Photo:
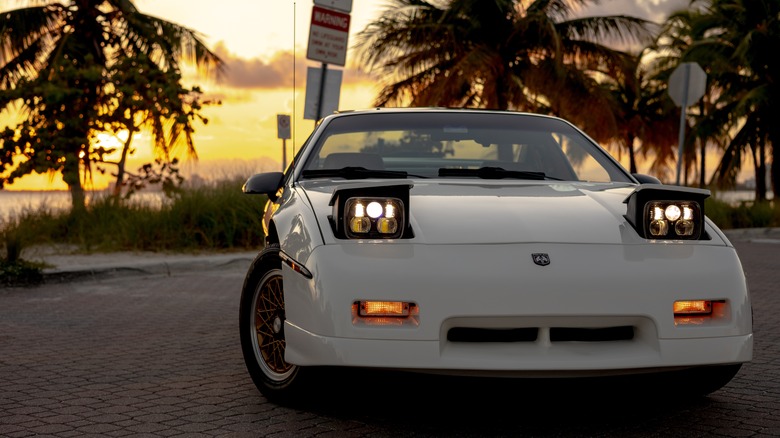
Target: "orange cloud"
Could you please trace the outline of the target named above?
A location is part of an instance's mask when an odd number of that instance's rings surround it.
[[[318,67],[322,64],[307,60],[305,49],[301,49],[295,53],[288,50],[276,51],[269,60],[264,60],[259,58],[247,59],[237,56],[231,52],[223,42],[218,42],[212,50],[225,62],[226,68],[224,74],[220,79],[219,84],[222,87],[238,89],[274,89],[294,87],[299,88],[305,88],[306,71],[308,67]],[[348,64],[346,68],[338,66],[328,66],[330,69],[344,69],[343,84],[369,83],[374,81],[371,76],[359,70],[359,67],[353,64]],[[295,77],[292,73],[295,69]]]
[[[293,68],[295,68],[298,78],[305,78],[305,71],[306,67],[304,59],[294,59],[294,54],[290,51],[277,51],[270,60],[266,61],[258,58],[250,59],[241,58],[228,51],[224,43],[218,42],[213,50],[225,63],[226,67],[225,72],[219,84],[223,86],[242,89],[275,89],[293,86]]]

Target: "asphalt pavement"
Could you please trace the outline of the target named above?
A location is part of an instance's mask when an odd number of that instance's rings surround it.
[[[255,437],[475,437],[487,436],[582,437],[780,437],[780,257],[780,229],[729,231],[745,268],[754,308],[755,356],[727,386],[702,399],[687,400],[672,392],[658,399],[628,386],[613,398],[601,386],[582,389],[568,382],[555,385],[543,380],[537,387],[500,380],[471,379],[348,370],[328,375],[321,391],[313,392],[299,405],[287,406],[270,403],[254,387],[243,363],[238,333],[238,304],[244,275],[255,252],[193,255],[132,253],[82,255],[42,248],[36,257],[50,265],[44,273],[49,281],[34,287],[0,288],[0,437],[54,436],[59,437],[195,437],[206,436]]]

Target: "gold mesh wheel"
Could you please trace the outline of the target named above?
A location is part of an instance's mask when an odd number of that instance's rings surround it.
[[[287,378],[293,370],[294,366],[284,361],[285,346],[284,327],[285,313],[281,270],[273,269],[266,273],[258,284],[253,302],[254,316],[254,321],[253,343],[257,360],[267,378],[277,381],[281,381]]]

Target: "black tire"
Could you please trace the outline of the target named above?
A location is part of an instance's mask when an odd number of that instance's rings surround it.
[[[300,367],[287,363],[284,359],[286,344],[284,333],[285,312],[281,264],[278,245],[272,244],[265,248],[254,260],[248,272],[243,285],[239,311],[239,323],[242,351],[247,368],[253,381],[261,393],[269,399],[283,402],[293,400],[300,387],[304,372]]]

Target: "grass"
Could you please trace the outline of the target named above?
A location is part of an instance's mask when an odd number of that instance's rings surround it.
[[[4,259],[0,259],[0,286],[29,286],[41,283],[43,279],[41,264],[27,261],[19,259],[14,262],[10,262]]]
[[[74,215],[67,211],[52,210],[43,206],[35,210],[25,210],[5,221],[0,220],[0,284],[33,284],[40,275],[42,266],[22,260],[23,249],[39,245],[68,245],[83,253],[133,251],[174,252],[229,251],[259,249],[263,243],[262,213],[266,198],[262,196],[247,196],[240,190],[244,180],[235,178],[185,190],[156,206],[134,200],[117,200],[110,197],[93,198],[82,215]]]
[[[765,202],[743,202],[736,206],[712,198],[708,198],[705,202],[705,214],[722,229],[780,227],[780,205],[769,201]]]
[[[255,249],[262,245],[263,235],[261,217],[265,198],[244,195],[240,189],[242,181],[223,181],[209,185],[185,190],[174,198],[167,200],[160,206],[153,206],[138,202],[119,202],[110,198],[103,198],[92,202],[84,216],[77,218],[67,215],[59,218],[57,230],[66,231],[52,235],[57,241],[74,244],[88,252],[135,251],[178,251],[183,252]]]

